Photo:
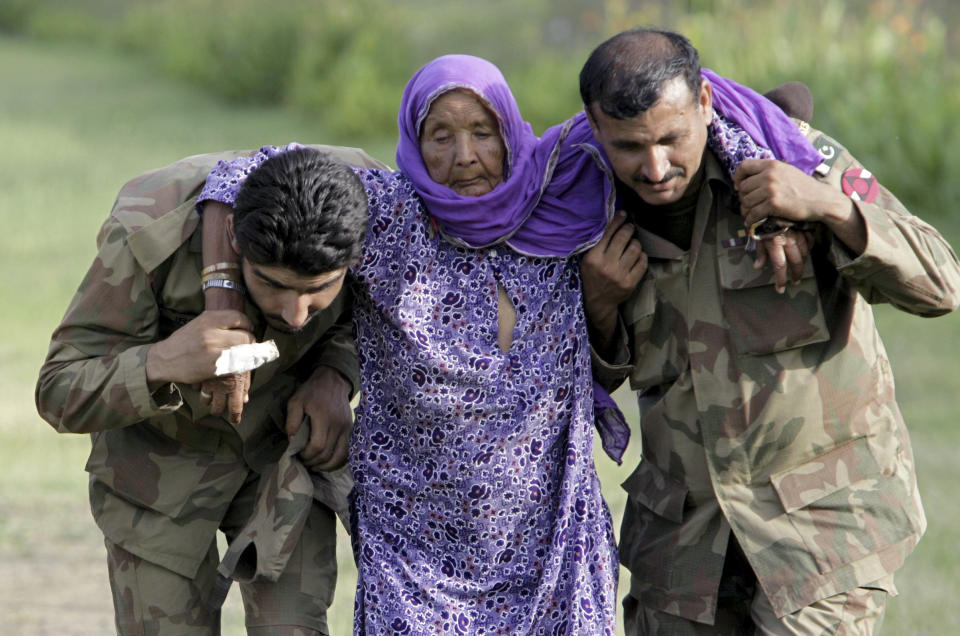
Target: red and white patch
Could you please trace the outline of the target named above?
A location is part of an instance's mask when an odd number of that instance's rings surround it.
[[[879,184],[874,176],[868,170],[861,168],[854,168],[846,171],[842,176],[841,183],[843,192],[851,198],[858,201],[871,202],[876,199],[879,192]]]

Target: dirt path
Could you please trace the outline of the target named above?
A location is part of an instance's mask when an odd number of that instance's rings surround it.
[[[36,636],[68,635],[87,636],[113,633],[111,598],[105,568],[105,553],[100,537],[83,502],[48,502],[44,505],[28,505],[13,503],[6,496],[0,505],[2,540],[0,547],[0,633]]]
[[[4,636],[97,636],[114,634],[111,596],[106,570],[106,556],[101,536],[90,516],[86,502],[49,501],[42,505],[27,505],[12,502],[7,493],[0,500],[0,633]],[[232,592],[224,611],[224,635],[243,633],[240,602]]]

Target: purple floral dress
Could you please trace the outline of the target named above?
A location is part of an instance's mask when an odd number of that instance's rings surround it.
[[[593,393],[578,264],[575,259],[525,257],[507,248],[468,249],[455,246],[436,233],[410,181],[398,171],[358,170],[369,197],[370,221],[362,262],[353,269],[356,284],[355,333],[361,368],[361,395],[350,447],[350,463],[354,479],[352,533],[358,572],[354,634],[614,634],[618,563],[612,524],[593,465]],[[255,156],[221,164],[212,173],[200,198],[232,203],[243,176],[268,157],[284,150],[268,146]],[[504,288],[518,313],[512,345],[506,353],[498,347],[498,284]]]

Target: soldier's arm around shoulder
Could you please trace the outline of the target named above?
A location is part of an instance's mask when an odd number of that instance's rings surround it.
[[[145,370],[147,351],[158,335],[158,309],[149,275],[135,258],[128,245],[128,228],[112,213],[102,227],[98,237],[98,253],[71,302],[60,324],[53,333],[47,357],[40,371],[35,397],[39,414],[60,432],[84,433],[113,428],[137,422],[163,410],[177,408],[181,403],[176,393],[152,395],[148,387]]]
[[[112,208],[97,237],[98,252],[53,335],[47,357],[41,369],[35,395],[38,413],[58,431],[83,433],[120,427],[181,406],[179,391],[172,384],[153,392],[146,379],[147,352],[159,335],[159,312],[155,289],[163,261],[174,252],[199,222],[190,202],[203,183],[206,173],[218,161],[241,153],[231,152],[189,157],[131,179],[121,189]]]
[[[863,220],[866,230],[866,247],[860,254],[854,254],[836,239],[830,246],[829,257],[839,270],[870,303],[887,302],[909,313],[926,316],[937,316],[955,310],[960,302],[960,264],[955,251],[941,234],[932,226],[914,215],[839,143],[821,132],[811,129],[807,136],[826,159],[814,177],[844,191]]]

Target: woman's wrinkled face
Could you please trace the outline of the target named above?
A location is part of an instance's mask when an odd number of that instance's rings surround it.
[[[497,118],[469,91],[458,89],[443,94],[434,101],[422,125],[420,136],[420,152],[431,179],[435,182],[448,187],[463,196],[481,196],[491,191],[503,180],[505,147],[499,131]]]

